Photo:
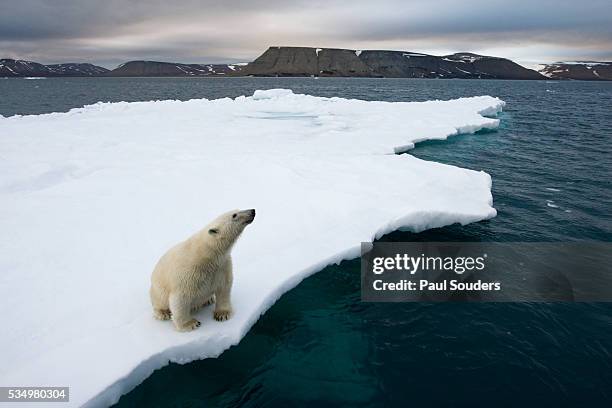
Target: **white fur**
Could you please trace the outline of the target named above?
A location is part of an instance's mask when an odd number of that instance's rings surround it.
[[[214,314],[215,320],[226,320],[230,318],[232,311],[230,296],[233,277],[232,272],[231,249],[245,227],[254,220],[255,210],[240,211],[234,210],[221,215],[199,232],[168,250],[159,260],[153,272],[150,294],[154,315],[157,319],[164,320],[172,319],[177,330],[188,331],[198,327],[201,323],[192,317],[192,313],[209,304],[216,302]]]

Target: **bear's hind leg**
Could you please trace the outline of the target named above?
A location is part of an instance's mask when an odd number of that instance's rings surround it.
[[[203,302],[195,305],[192,309],[192,312],[196,312],[205,307],[214,303],[215,303],[215,296],[214,294],[208,298]]]
[[[169,309],[154,309],[154,317],[159,320],[170,320],[171,318],[171,313]]]
[[[215,295],[213,294],[203,305],[203,307],[210,305],[215,303]]]
[[[153,308],[153,315],[155,319],[162,320],[169,320],[171,316],[168,303],[168,294],[162,289],[154,285],[152,285],[149,291],[151,303]]]
[[[191,317],[191,303],[189,299],[172,294],[171,294],[169,298],[170,309],[174,325],[178,331],[190,331],[195,329],[200,326],[201,323],[197,320]]]

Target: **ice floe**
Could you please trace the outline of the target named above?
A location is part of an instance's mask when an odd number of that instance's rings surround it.
[[[70,406],[108,406],[170,360],[181,363],[218,355],[239,341],[257,320],[283,293],[326,265],[359,256],[359,244],[400,228],[417,231],[457,223],[464,224],[494,217],[489,174],[393,154],[413,147],[415,142],[497,127],[499,120],[482,115],[496,115],[505,103],[489,96],[417,103],[381,102],[297,95],[288,90],[268,90],[235,99],[101,103],[63,113],[0,118],[0,213],[0,296],[3,300],[0,384],[15,386],[70,386]],[[229,322],[214,322],[210,306],[197,315],[203,326],[189,334],[176,332],[170,323],[153,320],[147,292],[153,266],[168,247],[182,240],[222,212],[234,208],[257,208],[257,218],[239,241],[233,253],[235,274],[233,297],[235,314]]]

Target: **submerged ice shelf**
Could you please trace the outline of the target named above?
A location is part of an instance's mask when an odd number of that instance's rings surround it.
[[[157,369],[171,361],[182,363],[217,355],[240,341],[257,319],[285,292],[328,264],[359,256],[359,244],[402,227],[416,231],[458,223],[464,224],[493,217],[490,175],[392,153],[412,148],[415,142],[497,127],[499,120],[492,118],[505,105],[501,100],[487,96],[418,103],[376,102],[297,95],[288,90],[269,90],[233,99],[97,104],[63,113],[0,119],[0,229],[0,296],[3,301],[0,384],[15,386],[70,386],[70,406],[105,406],[113,403]],[[170,323],[153,320],[148,297],[149,277],[155,263],[168,247],[187,237],[217,215],[232,208],[256,208],[258,216],[234,248],[233,319],[216,323],[209,306],[197,315],[203,326],[190,333],[176,333]]]

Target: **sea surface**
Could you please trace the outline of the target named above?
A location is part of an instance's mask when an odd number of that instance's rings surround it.
[[[358,259],[325,268],[290,291],[263,315],[240,344],[217,357],[184,365],[171,364],[159,370],[119,401],[119,407],[207,407],[211,406],[284,407],[341,406],[387,407],[425,406],[454,407],[557,406],[612,407],[612,303],[508,303],[504,304],[446,303],[361,303],[360,298],[360,265]],[[102,101],[140,101],[163,99],[221,98],[252,94],[255,89],[284,88],[314,95],[390,101],[419,101],[481,95],[496,95],[507,102],[498,131],[454,137],[447,141],[424,142],[408,153],[420,158],[488,172],[492,177],[496,219],[464,226],[453,226],[419,233],[396,232],[383,237],[382,241],[612,241],[612,82],[459,80],[324,78],[59,78],[38,80],[0,79],[0,115],[51,113]]]

